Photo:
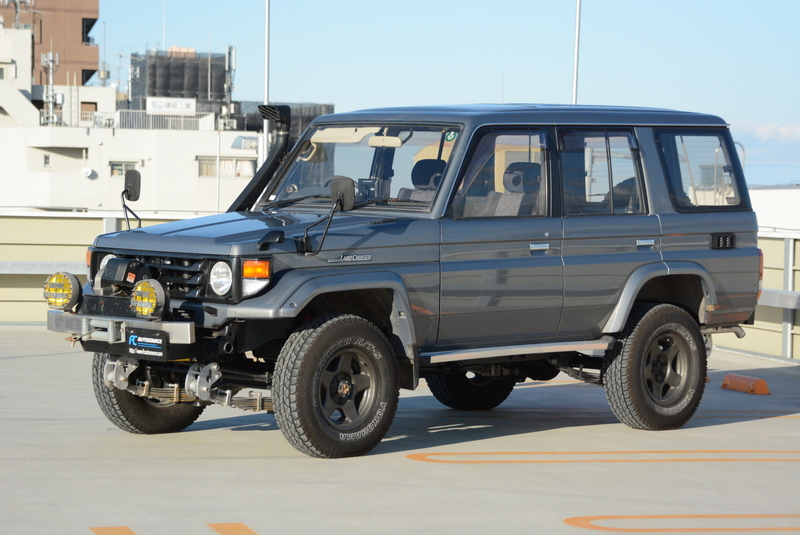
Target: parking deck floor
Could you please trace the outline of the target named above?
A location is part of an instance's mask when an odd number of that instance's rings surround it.
[[[108,535],[397,534],[425,533],[494,534],[558,533],[580,535],[599,530],[612,533],[800,532],[800,365],[715,350],[709,362],[709,380],[703,401],[693,420],[681,430],[662,432],[635,431],[616,421],[607,405],[603,390],[559,376],[553,382],[520,384],[505,403],[493,411],[470,413],[445,409],[424,388],[401,394],[400,408],[387,438],[367,457],[339,460],[314,460],[294,450],[284,439],[272,415],[212,406],[186,431],[172,435],[140,436],[123,433],[106,420],[95,403],[90,378],[91,356],[40,326],[2,326],[0,333],[0,533],[17,535],[88,534]],[[719,388],[728,372],[766,379],[772,394],[757,396]]]

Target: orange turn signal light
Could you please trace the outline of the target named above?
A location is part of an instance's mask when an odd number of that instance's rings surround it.
[[[244,260],[243,265],[243,278],[250,279],[266,279],[270,278],[271,272],[271,262],[268,260]]]

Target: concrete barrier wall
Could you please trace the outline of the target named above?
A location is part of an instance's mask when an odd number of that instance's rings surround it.
[[[800,293],[795,291],[800,285],[800,232],[780,232],[762,229],[759,234],[759,245],[764,255],[764,273],[761,298],[757,307],[754,325],[744,327],[747,334],[744,339],[737,339],[734,334],[714,335],[714,345],[747,353],[792,359],[800,359],[800,326],[795,311],[800,303]]]
[[[58,271],[68,271],[82,277],[82,282],[86,281],[86,251],[97,235],[126,228],[124,219],[118,214],[53,213],[47,212],[21,212],[17,214],[0,214],[0,322],[45,322],[47,307],[41,293],[47,276]],[[144,226],[185,218],[182,216],[161,216],[143,219]]]
[[[42,298],[42,289],[47,275],[59,271],[69,271],[86,279],[85,252],[97,235],[125,228],[125,222],[119,213],[96,214],[53,212],[27,213],[0,215],[0,322],[41,322],[46,320],[47,307]],[[714,342],[718,346],[744,352],[777,357],[800,359],[800,328],[793,309],[800,298],[794,290],[800,286],[800,233],[780,233],[763,231],[758,242],[765,258],[762,304],[758,306],[754,325],[745,327],[746,337],[738,340],[733,334],[715,335]],[[182,215],[160,215],[143,219],[144,226],[186,218]]]

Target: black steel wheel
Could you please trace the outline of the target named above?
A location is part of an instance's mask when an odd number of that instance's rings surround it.
[[[382,440],[389,428],[395,415],[399,396],[396,364],[390,344],[381,331],[374,325],[362,318],[351,315],[335,314],[315,319],[303,326],[290,336],[279,355],[273,381],[273,398],[277,422],[289,442],[300,451],[314,457],[333,458],[357,456],[369,452]]]
[[[660,430],[679,428],[689,421],[699,405],[704,391],[707,363],[705,345],[697,323],[685,310],[673,305],[647,303],[636,306],[632,312],[626,328],[606,357],[604,380],[607,399],[615,415],[625,424],[637,429]]]
[[[433,374],[427,377],[427,383],[435,398],[443,404],[451,408],[459,410],[487,410],[497,407],[510,395],[516,383],[512,380],[490,377],[468,372],[440,374]]]
[[[115,425],[125,431],[135,434],[157,434],[179,432],[194,423],[204,410],[206,406],[196,406],[191,403],[175,403],[156,400],[138,396],[126,391],[107,386],[103,376],[106,363],[109,358],[109,354],[103,353],[94,353],[92,376],[95,395],[100,408],[106,417]]]

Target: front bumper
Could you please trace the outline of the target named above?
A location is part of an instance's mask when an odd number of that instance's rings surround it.
[[[161,331],[169,334],[169,344],[192,344],[196,343],[195,322],[167,322],[118,317],[91,316],[57,310],[49,310],[47,318],[48,330],[74,334],[78,340],[85,342],[102,342],[112,345],[125,343],[125,334],[127,328]]]

